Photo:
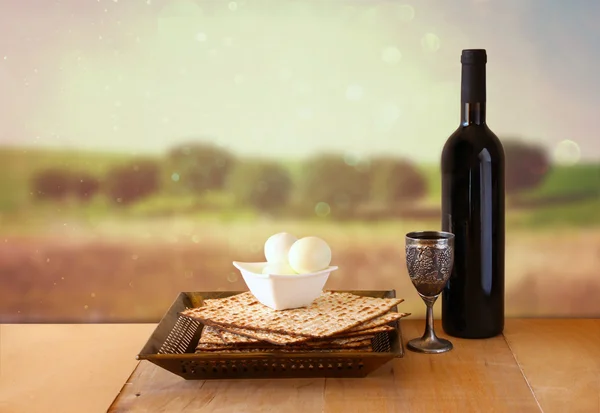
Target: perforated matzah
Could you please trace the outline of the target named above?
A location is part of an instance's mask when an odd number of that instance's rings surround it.
[[[258,343],[251,347],[249,346],[239,346],[223,344],[204,343],[200,343],[197,345],[197,349],[206,350],[233,349],[231,348],[248,349],[250,348],[257,349],[333,349],[354,348],[359,347],[363,347],[371,345],[371,338],[368,338],[359,340],[337,344],[333,343],[318,343],[302,345],[279,346],[267,343]]]
[[[287,353],[332,353],[369,352],[373,352],[373,346],[365,346],[364,347],[360,347],[337,349],[323,349],[301,348],[292,348],[282,347],[266,349],[249,348],[243,349],[236,348],[218,349],[204,349],[200,348],[196,349],[195,353],[268,353],[272,352]]]
[[[408,315],[407,313],[389,312],[374,318],[363,323],[346,331],[347,332],[353,332],[371,329],[377,327],[388,324],[399,319]]]
[[[347,338],[368,335],[372,335],[384,332],[393,331],[394,329],[393,327],[386,325],[381,325],[383,326],[376,327],[366,330],[355,331],[353,332],[349,331],[334,335],[331,337],[343,338]]]
[[[325,292],[308,307],[281,311],[274,310],[259,303],[251,294],[245,293],[225,298],[204,306],[183,311],[183,315],[199,320],[206,324],[211,324],[256,330],[262,330],[281,334],[311,337],[326,337],[345,331],[385,313],[404,300],[394,299],[363,297],[348,293]]]
[[[209,326],[205,326],[202,330],[201,336],[199,340],[199,344],[223,344],[224,342],[217,329],[213,327]]]
[[[306,338],[301,336],[294,336],[240,328],[226,326],[226,333],[230,334],[229,339],[222,334],[225,330],[221,330],[221,338],[225,341],[238,342],[252,342],[263,341],[274,342],[278,344],[288,344],[306,341]],[[336,334],[332,337],[340,338],[361,336],[362,335],[370,335],[393,330],[393,328],[385,324],[400,319],[408,314],[404,313],[390,312],[366,322],[346,331]]]
[[[314,339],[296,344],[295,345],[311,346],[320,345],[328,346],[329,345],[335,346],[336,345],[343,345],[367,339],[371,339],[374,335],[362,335],[358,336],[343,338],[338,338],[330,337],[322,339]],[[265,342],[236,334],[227,331],[219,330],[218,333],[222,342],[228,345],[249,346],[263,345]],[[270,345],[276,345],[275,343]]]
[[[260,330],[254,330],[227,326],[205,322],[212,325],[220,330],[242,335],[248,338],[280,345],[285,345],[299,343],[307,341],[311,339],[311,337],[290,335]]]

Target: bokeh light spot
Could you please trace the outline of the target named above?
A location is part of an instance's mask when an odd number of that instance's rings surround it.
[[[191,238],[194,243],[199,243],[200,241],[200,237],[197,235],[193,235]]]
[[[233,283],[237,281],[238,280],[238,276],[237,273],[233,272],[231,272],[227,277],[227,281],[231,283]]]
[[[201,32],[200,32],[196,34],[196,40],[199,42],[206,42],[207,40],[207,35],[205,33]]]
[[[555,148],[553,153],[555,162],[565,165],[571,165],[576,164],[580,160],[581,156],[581,151],[579,145],[575,142],[571,140],[563,140],[557,144]]]
[[[377,7],[372,7],[363,12],[364,19],[367,23],[372,24],[377,24],[380,18],[380,14],[379,11]]]
[[[402,55],[398,48],[392,46],[388,46],[383,49],[381,53],[381,58],[383,62],[390,64],[396,64],[401,61]]]
[[[362,99],[364,92],[362,86],[356,84],[352,84],[347,87],[346,92],[346,98],[349,100],[354,101],[358,101]]]
[[[375,127],[378,131],[384,132],[388,131],[393,127],[400,117],[401,113],[400,108],[395,104],[391,103],[382,106],[376,114],[374,119]]]
[[[421,44],[423,49],[427,52],[436,52],[440,47],[440,39],[436,34],[432,33],[426,33],[421,40]]]
[[[180,180],[180,175],[177,173],[173,173],[171,176],[172,181],[177,182]]]
[[[331,210],[331,209],[328,203],[324,202],[318,202],[315,207],[315,212],[317,216],[321,217],[325,217],[330,214]]]
[[[360,163],[360,158],[358,154],[353,152],[346,152],[344,155],[344,161],[347,165],[352,166],[356,166]]]
[[[228,7],[230,11],[236,11],[238,8],[238,4],[236,2],[232,1],[233,2],[229,2]]]
[[[398,7],[398,16],[399,20],[404,21],[410,21],[414,19],[415,15],[415,10],[412,6],[408,5],[401,5],[399,6]]]

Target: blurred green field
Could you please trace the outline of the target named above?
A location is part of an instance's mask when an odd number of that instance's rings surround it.
[[[262,241],[273,233],[285,230],[298,235],[318,234],[328,240],[342,269],[330,281],[327,288],[374,289],[394,288],[407,299],[405,310],[422,318],[424,306],[410,283],[403,256],[403,234],[414,229],[438,229],[440,224],[435,213],[427,218],[408,218],[336,221],[331,219],[263,216],[256,210],[237,206],[230,192],[208,191],[202,196],[161,192],[126,206],[117,207],[102,194],[83,204],[75,200],[41,201],[32,196],[31,181],[36,171],[50,167],[62,167],[101,176],[114,166],[132,160],[132,155],[91,153],[70,151],[35,151],[27,149],[0,149],[0,226],[2,247],[0,253],[0,321],[10,322],[103,321],[157,321],[178,291],[244,289],[244,282],[231,267],[231,260],[262,260]],[[507,218],[507,315],[515,316],[596,316],[600,310],[596,301],[580,298],[598,291],[596,276],[599,260],[597,246],[600,239],[600,200],[598,189],[600,164],[553,168],[539,187],[520,197],[521,204],[509,202]],[[439,207],[440,189],[439,168],[435,165],[419,165],[419,169],[428,182],[428,192],[419,205],[434,210]],[[302,172],[300,161],[288,161],[283,164],[297,181]],[[559,281],[568,273],[573,285],[566,292]],[[166,169],[165,174],[168,179],[172,171]]]
[[[87,172],[101,178],[111,167],[131,160],[134,155],[62,150],[40,150],[28,148],[0,148],[0,221],[6,230],[10,228],[30,232],[49,219],[64,217],[86,221],[138,217],[159,217],[186,216],[197,220],[218,221],[224,222],[260,219],[259,215],[250,208],[246,209],[234,204],[230,193],[207,192],[204,196],[156,194],[124,208],[115,208],[100,194],[87,204],[71,203],[39,202],[33,198],[31,187],[32,178],[36,171],[51,167],[58,167]],[[532,205],[512,207],[509,203],[507,224],[521,227],[590,226],[600,225],[600,164],[582,164],[571,166],[553,166],[540,186],[518,196],[521,203]],[[426,206],[437,208],[440,201],[440,188],[439,165],[424,164],[417,166],[428,183],[428,192],[421,203]],[[288,170],[293,180],[297,181],[302,172],[302,163],[296,160],[281,161]],[[164,171],[170,177],[170,171]]]
[[[40,150],[28,148],[0,148],[0,212],[9,212],[25,206],[31,202],[31,181],[34,174],[40,170],[52,167],[61,167],[89,172],[95,175],[101,175],[107,172],[109,168],[120,162],[130,159],[131,155],[123,154],[60,150]]]
[[[594,195],[600,198],[600,164],[577,164],[575,165],[566,167],[556,166],[551,169],[543,183],[537,188],[527,195],[532,198],[541,198],[582,195]]]

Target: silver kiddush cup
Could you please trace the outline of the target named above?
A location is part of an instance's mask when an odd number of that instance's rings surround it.
[[[454,234],[440,231],[421,231],[406,233],[405,244],[406,262],[409,276],[418,293],[425,303],[427,307],[425,332],[422,337],[410,340],[407,344],[407,348],[413,351],[424,353],[442,353],[450,350],[454,347],[451,342],[445,339],[437,337],[434,330],[433,313],[433,307],[435,302],[445,286],[450,276],[454,259]]]

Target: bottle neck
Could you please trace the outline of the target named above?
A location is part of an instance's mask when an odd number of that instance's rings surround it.
[[[485,102],[481,103],[481,102],[472,103],[468,102],[461,102],[461,125],[466,126],[473,124],[477,125],[481,125],[486,123],[486,106]]]
[[[461,123],[465,126],[473,124],[485,124],[486,120],[486,72],[485,63],[473,64],[469,64],[463,63],[461,77]]]

